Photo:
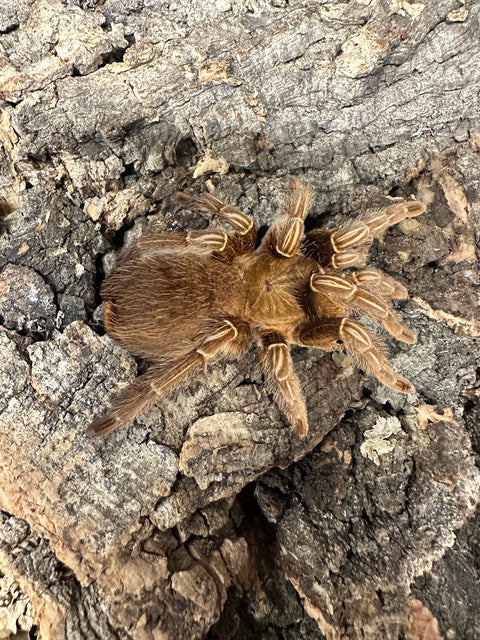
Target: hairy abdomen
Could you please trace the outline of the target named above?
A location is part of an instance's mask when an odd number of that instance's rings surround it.
[[[155,359],[177,357],[196,348],[210,331],[215,320],[237,310],[240,285],[236,271],[212,258],[167,255],[163,254],[143,259],[128,260],[115,269],[103,286],[102,295],[105,301],[105,325],[110,335],[132,353]]]

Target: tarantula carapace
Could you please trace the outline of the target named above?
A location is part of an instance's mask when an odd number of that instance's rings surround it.
[[[416,342],[416,335],[401,322],[387,299],[407,297],[407,290],[392,278],[373,268],[363,269],[371,239],[405,218],[420,215],[425,209],[424,204],[414,201],[398,203],[332,230],[315,230],[305,233],[303,223],[312,205],[312,189],[292,177],[288,203],[275,220],[255,251],[256,232],[252,218],[210,194],[195,196],[179,193],[174,198],[182,206],[215,213],[231,226],[233,233],[213,228],[182,233],[157,233],[142,236],[123,254],[123,258],[103,285],[102,294],[105,301],[105,325],[109,334],[129,351],[153,361],[146,373],[138,377],[117,397],[107,414],[98,418],[89,428],[90,435],[102,435],[131,421],[159,398],[189,379],[195,371],[215,357],[240,357],[254,340],[258,343],[260,363],[269,386],[279,406],[299,436],[304,439],[308,430],[306,406],[290,354],[290,345],[294,344],[331,351],[345,349],[364,370],[392,389],[405,393],[414,392],[413,384],[393,371],[384,352],[380,339],[355,318],[361,314],[379,323],[394,337],[407,343]]]

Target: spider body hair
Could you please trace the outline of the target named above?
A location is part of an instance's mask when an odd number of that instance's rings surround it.
[[[396,338],[412,344],[416,336],[399,320],[388,299],[405,297],[406,290],[392,278],[374,269],[357,269],[365,264],[369,245],[373,237],[404,218],[421,214],[425,208],[422,203],[410,202],[395,204],[342,228],[304,233],[304,221],[312,202],[311,189],[292,177],[288,204],[269,229],[256,251],[254,224],[249,217],[211,195],[190,196],[182,193],[175,196],[180,205],[215,212],[233,228],[233,233],[212,229],[171,234],[161,233],[142,236],[122,254],[117,265],[102,287],[102,295],[105,301],[105,326],[111,337],[133,354],[151,360],[152,366],[115,399],[112,408],[88,427],[90,435],[101,435],[131,421],[159,398],[189,379],[197,369],[216,357],[241,357],[254,340],[259,346],[261,366],[274,397],[299,436],[305,437],[308,430],[306,407],[289,352],[291,344],[316,347],[329,351],[345,348],[364,369],[392,388],[405,393],[414,391],[412,384],[394,372],[377,337],[355,319],[360,313],[379,323]]]

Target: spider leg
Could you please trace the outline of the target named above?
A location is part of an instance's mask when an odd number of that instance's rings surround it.
[[[361,311],[371,318],[380,323],[391,335],[397,339],[413,345],[417,339],[415,333],[402,323],[392,306],[380,296],[370,292],[366,287],[356,284],[358,280],[362,281],[362,271],[357,276],[344,274],[340,276],[329,272],[325,273],[313,273],[310,282],[311,289],[318,294],[324,294],[331,300],[350,309]]]
[[[102,436],[123,425],[132,422],[136,416],[148,409],[160,396],[156,390],[170,381],[170,389],[188,379],[203,362],[202,357],[194,351],[183,359],[163,365],[154,365],[144,374],[138,377],[124,390],[114,398],[112,405],[106,414],[99,417],[88,427],[87,432],[90,436]],[[165,389],[165,393],[167,393],[169,389]]]
[[[261,336],[260,362],[269,387],[274,396],[276,402],[289,421],[300,438],[305,438],[308,432],[308,424],[306,407],[299,381],[294,369],[287,342],[278,332],[264,332]]]
[[[407,289],[393,278],[385,274],[378,270],[371,268],[352,271],[350,275],[355,283],[360,286],[368,288],[381,295],[394,299],[405,299],[408,297],[408,293]]]
[[[92,436],[104,435],[121,426],[131,422],[157,400],[188,380],[199,367],[205,366],[208,360],[221,353],[228,355],[237,355],[245,351],[250,335],[248,325],[239,321],[224,320],[219,322],[209,335],[205,338],[198,348],[175,360],[152,365],[146,373],[138,377],[122,392],[115,398],[111,407],[106,414],[96,419],[88,428],[87,432]]]
[[[317,260],[323,267],[332,266],[338,269],[343,269],[354,266],[364,266],[368,249],[373,238],[380,235],[388,228],[409,217],[415,217],[424,212],[426,207],[423,203],[415,201],[392,204],[386,208],[368,215],[361,219],[352,222],[344,227],[331,230],[314,230],[306,234],[302,244],[302,252]]]
[[[390,365],[377,336],[371,333],[361,324],[349,318],[325,318],[301,327],[298,332],[298,343],[304,346],[315,347],[330,351],[342,349],[337,340],[342,340],[347,352],[352,355],[360,367],[368,373],[374,376],[387,387],[403,393],[413,393],[415,389],[411,382],[395,373]]]
[[[183,253],[190,250],[198,255],[209,255],[214,252],[224,252],[231,237],[224,231],[216,230],[198,231],[194,230],[183,233],[164,233],[146,234],[140,237],[136,242],[135,248],[138,256],[143,258],[162,253],[180,252]]]
[[[245,214],[235,207],[226,204],[218,198],[210,194],[205,193],[198,196],[194,196],[181,192],[177,192],[173,197],[174,201],[181,206],[184,207],[206,211],[214,213],[231,226],[242,240],[242,248],[245,252],[253,249],[255,242],[256,234],[254,224],[252,218]]]
[[[294,176],[289,183],[290,193],[288,203],[284,209],[274,221],[265,235],[262,241],[259,251],[260,253],[268,251],[277,256],[289,258],[299,252],[304,232],[304,221],[311,207],[313,196],[311,188],[303,184]]]
[[[298,218],[302,220],[305,220],[311,208],[313,200],[313,191],[311,187],[303,184],[296,176],[292,176],[289,182],[289,200],[281,215],[285,215],[292,218]]]

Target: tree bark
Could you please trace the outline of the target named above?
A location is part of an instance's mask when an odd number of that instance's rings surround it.
[[[440,0],[432,4],[376,0],[340,2],[205,0],[190,2],[0,0],[0,464],[0,636],[37,629],[40,639],[60,639],[324,638],[354,640],[452,638],[471,640],[480,636],[479,592],[480,402],[479,352],[480,104],[479,1]],[[254,350],[238,363],[217,362],[126,427],[101,440],[89,440],[84,429],[107,406],[109,395],[135,376],[138,363],[103,334],[99,287],[118,250],[149,228],[171,231],[205,227],[208,215],[178,212],[169,197],[177,190],[210,191],[253,216],[258,229],[268,225],[285,199],[289,175],[294,174],[316,189],[312,226],[336,226],[369,208],[414,195],[428,204],[427,213],[390,231],[372,247],[369,261],[406,284],[412,297],[396,307],[420,338],[412,348],[388,341],[393,367],[414,382],[418,393],[405,398],[355,370],[348,359],[312,350],[293,350],[294,363],[307,399],[311,432],[304,442],[296,437],[265,390]]]

